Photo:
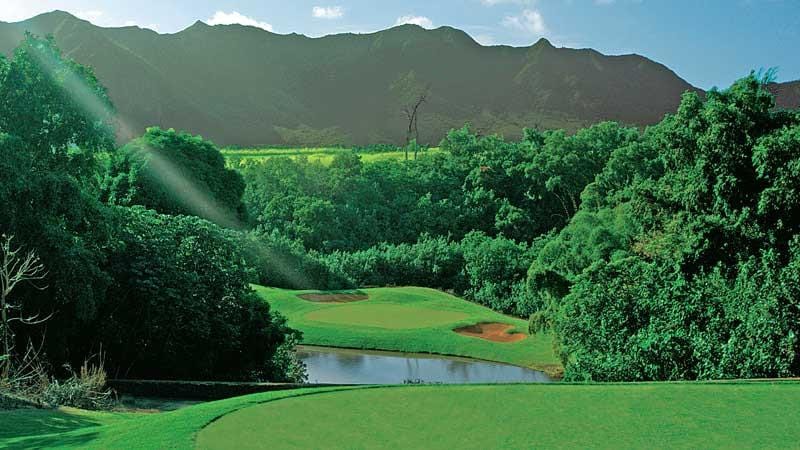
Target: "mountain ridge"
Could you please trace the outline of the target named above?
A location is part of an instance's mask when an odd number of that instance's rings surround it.
[[[666,66],[639,54],[604,55],[592,49],[557,48],[544,37],[529,47],[483,46],[462,30],[446,26],[430,30],[414,25],[403,25],[367,34],[344,33],[319,37],[274,33],[259,28],[239,25],[209,25],[200,21],[176,33],[164,34],[134,26],[114,28],[99,27],[59,10],[16,23],[0,23],[0,53],[9,54],[28,30],[39,35],[53,34],[65,55],[94,68],[130,129],[119,137],[127,140],[152,125],[182,129],[209,138],[222,145],[249,145],[272,144],[298,145],[403,142],[407,123],[401,111],[404,92],[430,85],[429,101],[421,108],[420,131],[422,142],[436,143],[448,130],[470,122],[478,132],[518,136],[523,127],[575,129],[600,120],[615,120],[637,126],[652,124],[677,107],[682,93],[690,89],[702,93]]]

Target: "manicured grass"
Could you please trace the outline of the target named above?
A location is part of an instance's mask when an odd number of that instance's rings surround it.
[[[277,148],[259,148],[257,149],[223,149],[222,154],[229,160],[235,159],[248,160],[252,159],[259,160],[275,157],[286,157],[297,158],[303,156],[307,158],[311,162],[318,162],[324,165],[329,165],[336,154],[345,153],[350,153],[352,150],[344,148],[301,148],[297,149]],[[392,152],[358,153],[364,163],[370,163],[385,160],[405,160],[405,154],[402,150]],[[419,154],[419,157],[440,152],[439,148],[432,148]],[[409,153],[409,158],[413,158],[413,154]]]
[[[256,291],[278,311],[287,317],[289,325],[304,332],[303,343],[310,345],[452,355],[507,363],[534,368],[557,376],[563,371],[553,351],[551,336],[545,335],[530,336],[522,341],[510,343],[500,343],[454,333],[453,329],[482,322],[494,322],[512,325],[514,332],[527,333],[527,321],[503,315],[473,303],[433,289],[413,287],[362,289],[370,297],[366,301],[338,304],[312,302],[300,299],[298,295],[317,291],[291,291],[255,286]]]
[[[610,385],[539,385],[399,387],[358,390],[291,398],[243,409],[223,417],[200,432],[197,443],[200,449],[311,448],[423,448],[427,449],[536,448],[640,448],[644,449],[673,448],[798,448],[800,442],[800,384],[682,384]]]
[[[305,317],[311,321],[350,326],[354,325],[392,329],[411,329],[448,324],[469,318],[468,314],[461,312],[440,310],[423,307],[410,307],[401,305],[385,304],[362,304],[358,305],[351,305],[346,308],[325,308],[308,313]]]
[[[131,414],[88,412],[69,408],[54,410],[22,410],[0,411],[0,448],[7,449],[54,448],[108,449],[194,449],[196,433],[217,418],[242,408],[278,399],[342,388],[305,389],[264,393],[197,405],[170,412],[155,414]],[[232,436],[231,443],[235,442]]]
[[[664,383],[573,385],[569,384],[422,386],[305,389],[258,394],[192,406],[176,411],[157,414],[95,413],[71,409],[0,411],[0,448],[166,449],[331,448],[415,448],[438,449],[507,448],[799,448],[800,436],[800,382],[769,383]]]

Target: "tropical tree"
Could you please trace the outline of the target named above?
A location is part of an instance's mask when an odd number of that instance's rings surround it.
[[[103,188],[105,199],[111,203],[125,206],[140,205],[171,215],[195,215],[229,228],[241,228],[246,222],[246,211],[241,199],[245,188],[242,176],[236,171],[226,168],[224,158],[214,144],[199,137],[184,133],[152,127],[141,137],[129,143],[116,152]]]

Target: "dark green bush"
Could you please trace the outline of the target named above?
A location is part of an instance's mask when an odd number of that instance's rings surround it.
[[[273,356],[288,332],[283,318],[271,312],[268,303],[260,299],[247,285],[251,277],[237,232],[226,230],[197,217],[161,215],[140,207],[124,208],[118,207],[114,211],[123,248],[111,256],[110,269],[114,282],[99,313],[99,334],[97,338],[107,351],[109,366],[121,371],[113,376],[199,380],[203,379],[234,380],[267,379],[274,371],[270,364]]]

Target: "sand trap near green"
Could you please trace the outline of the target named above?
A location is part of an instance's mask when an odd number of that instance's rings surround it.
[[[256,292],[276,310],[286,317],[290,326],[303,332],[303,344],[321,346],[436,354],[466,357],[512,364],[540,370],[557,377],[563,370],[553,350],[552,337],[548,335],[528,335],[528,321],[507,316],[463,299],[433,289],[412,287],[361,289],[359,293],[366,295],[368,300],[349,303],[327,303],[304,300],[298,296],[326,295],[318,291],[293,291],[255,286]],[[522,334],[511,342],[497,342],[484,338],[460,334],[454,330],[486,323],[501,324],[508,334]]]
[[[439,310],[421,307],[382,304],[378,305],[355,305],[346,307],[330,308],[310,312],[305,316],[307,320],[344,325],[356,325],[394,329],[407,329],[420,328],[456,322],[468,318],[468,314],[461,312]]]
[[[243,409],[220,418],[199,433],[197,443],[200,449],[415,448],[435,449],[528,448],[670,448],[797,448],[800,437],[800,409],[789,405],[800,405],[800,385],[795,383],[781,384],[668,384],[593,385],[436,386],[363,389],[288,398]]]

